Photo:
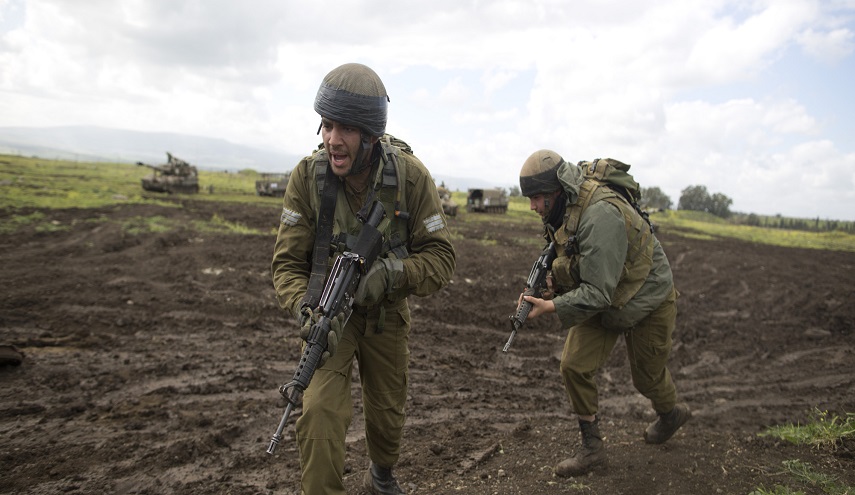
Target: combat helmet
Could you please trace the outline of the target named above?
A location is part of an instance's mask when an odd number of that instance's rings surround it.
[[[538,194],[545,194],[554,192],[562,189],[562,185],[559,181],[557,174],[558,169],[564,162],[563,158],[555,152],[547,149],[543,149],[535,152],[528,157],[521,168],[519,181],[522,195],[526,197],[531,197]]]
[[[387,120],[387,105],[390,101],[383,83],[377,74],[369,67],[356,63],[348,63],[335,68],[326,75],[317,92],[314,104],[315,111],[321,116],[341,123],[358,127],[371,136],[380,137],[384,134]]]

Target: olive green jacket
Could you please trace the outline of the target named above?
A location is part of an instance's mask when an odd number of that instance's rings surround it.
[[[430,173],[416,156],[402,151],[398,154],[398,167],[406,167],[403,180],[405,189],[403,210],[409,214],[409,220],[396,217],[390,206],[384,202],[390,223],[383,233],[385,242],[393,232],[407,232],[407,238],[403,240],[409,255],[403,261],[404,274],[396,283],[388,297],[390,303],[398,302],[410,295],[425,296],[436,292],[449,282],[455,269],[456,257],[437,191]],[[271,267],[274,287],[281,307],[291,312],[295,318],[299,317],[300,304],[307,288],[316,233],[320,199],[315,172],[315,160],[319,155],[318,151],[305,158],[295,167],[290,177],[283,200],[283,209]],[[356,236],[361,225],[354,215],[364,199],[347,187],[342,180],[336,203],[333,236],[343,231]],[[383,180],[374,168],[371,173],[375,184]],[[327,272],[332,268],[335,254],[331,254]],[[381,168],[387,157],[381,153]]]
[[[577,260],[569,270],[572,276],[552,270],[556,284],[567,289],[555,296],[553,300],[558,317],[565,328],[579,324],[600,314],[602,324],[609,328],[624,330],[631,328],[661,304],[673,292],[673,280],[670,265],[658,240],[653,236],[652,261],[649,272],[637,292],[622,307],[615,307],[613,303],[615,291],[627,275],[624,269],[631,243],[627,228],[628,222],[624,215],[639,215],[631,207],[622,209],[606,201],[593,202],[583,210],[576,233],[576,239],[579,252]],[[566,162],[559,170],[559,178],[568,196],[568,204],[573,205],[579,198],[580,187],[585,180],[581,167]],[[557,246],[561,251],[566,246]]]

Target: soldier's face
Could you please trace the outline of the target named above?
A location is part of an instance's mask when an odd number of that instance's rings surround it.
[[[560,190],[552,193],[542,194],[537,194],[530,197],[530,210],[535,211],[540,215],[542,219],[546,218],[554,205],[558,196],[560,195]]]
[[[361,147],[361,133],[359,128],[343,124],[326,118],[322,118],[321,134],[325,148],[329,156],[332,171],[336,176],[343,177],[347,175],[353,167],[357,156],[367,160],[367,154],[358,154]]]

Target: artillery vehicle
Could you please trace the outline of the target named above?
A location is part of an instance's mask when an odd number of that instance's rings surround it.
[[[452,200],[450,191],[446,188],[444,182],[436,189],[440,198],[441,202],[442,209],[444,214],[450,217],[456,217],[458,207],[457,203]]]
[[[164,164],[158,165],[152,165],[141,162],[137,162],[137,166],[144,166],[152,169],[152,174],[141,179],[143,189],[147,191],[158,192],[173,193],[194,194],[199,192],[198,175],[197,168],[167,152],[168,161]]]
[[[495,188],[491,189],[468,189],[467,203],[466,207],[468,212],[498,213],[506,213],[509,201],[506,191],[502,188]]]
[[[258,196],[280,197],[284,197],[290,174],[275,174],[265,173],[261,175],[261,179],[256,181],[255,184],[256,192]]]

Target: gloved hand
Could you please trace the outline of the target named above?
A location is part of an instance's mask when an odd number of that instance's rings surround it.
[[[345,321],[345,313],[340,313],[330,320],[330,330],[327,336],[327,348],[322,355],[318,366],[322,366],[331,356],[335,354],[338,344],[341,340]],[[309,339],[312,326],[320,319],[320,315],[316,315],[309,309],[305,309],[303,314],[306,314],[305,322],[301,328],[300,335],[305,342]]]
[[[354,304],[362,306],[371,306],[381,301],[385,295],[392,292],[395,287],[395,283],[403,276],[403,261],[395,258],[382,258],[375,261],[361,280],[354,296]]]

